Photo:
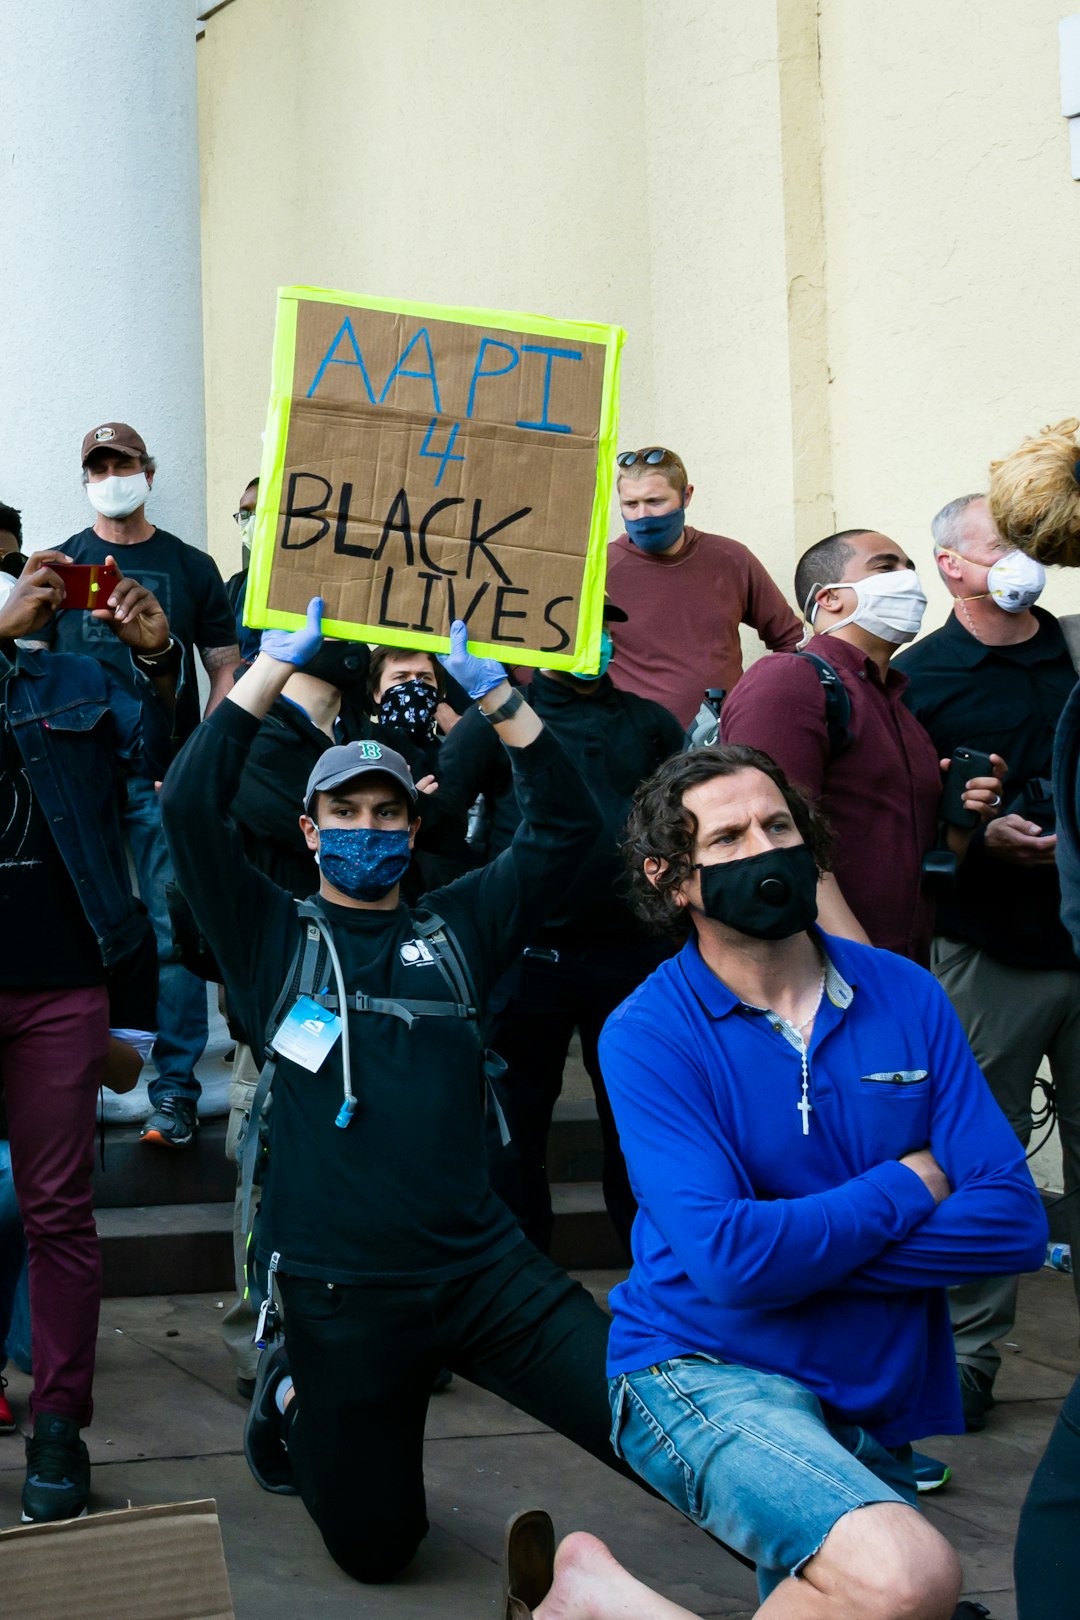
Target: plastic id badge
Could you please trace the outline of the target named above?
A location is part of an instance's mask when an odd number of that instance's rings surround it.
[[[297,1001],[274,1035],[271,1044],[275,1051],[313,1073],[319,1069],[341,1033],[341,1021],[338,1015],[324,1010],[312,998],[304,996]]]

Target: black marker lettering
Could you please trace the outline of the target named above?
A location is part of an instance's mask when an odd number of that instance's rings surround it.
[[[527,588],[499,585],[497,589],[492,621],[491,639],[495,641],[519,644],[525,644],[525,637],[510,634],[501,628],[502,621],[508,619],[524,620],[528,615],[524,612],[509,609],[504,606],[505,598],[512,595],[528,598],[529,592]]]
[[[393,566],[388,566],[381,596],[378,624],[383,627],[408,628],[407,622],[402,621],[395,621],[388,617],[388,601],[393,584],[394,573]]]
[[[464,504],[464,498],[443,498],[436,502],[425,515],[421,522],[418,534],[418,548],[421,560],[426,567],[445,575],[455,575],[457,570],[450,568],[443,568],[430,557],[426,547],[426,540],[428,525],[441,510],[457,504]]]
[[[573,598],[569,596],[562,596],[551,600],[545,607],[543,613],[544,622],[557,632],[560,638],[556,644],[540,648],[541,652],[560,652],[570,644],[571,638],[569,632],[552,617],[554,610],[563,603],[572,602]]]
[[[430,633],[438,633],[435,627],[426,622],[434,584],[442,577],[440,573],[429,573],[422,571],[418,571],[416,578],[425,582],[423,602],[418,622],[414,622],[410,627],[414,630]]]
[[[471,626],[471,621],[480,602],[489,588],[489,582],[484,581],[476,592],[472,599],[460,615],[466,624]],[[448,580],[447,586],[450,597],[451,623],[455,617],[453,609],[452,586]]]
[[[284,524],[280,545],[282,549],[304,549],[317,543],[328,533],[330,525],[328,519],[321,517],[319,531],[306,539],[290,542],[289,535],[293,520],[301,518],[314,518],[323,512],[332,494],[332,486],[328,480],[316,474],[298,472],[290,474],[284,516]],[[296,504],[297,487],[302,479],[322,485],[322,499],[305,506]]]
[[[487,548],[486,542],[499,532],[528,515],[532,511],[531,507],[522,508],[496,523],[486,530],[480,531],[482,499],[474,499],[466,577],[471,579],[473,562],[477,550],[481,550],[498,577],[507,585],[512,584],[512,580]]]
[[[395,498],[385,521],[378,546],[372,554],[375,560],[381,559],[391,534],[400,533],[404,542],[405,562],[409,568],[414,567],[413,541],[408,501],[406,490],[402,487]],[[396,515],[400,509],[401,515],[400,519],[395,521]]]

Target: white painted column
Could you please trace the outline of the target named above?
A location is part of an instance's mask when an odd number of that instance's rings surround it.
[[[0,70],[0,500],[23,510],[24,549],[53,543],[86,526],[94,517],[80,482],[80,444],[86,430],[104,420],[124,420],[141,432],[159,468],[148,511],[151,521],[202,547],[206,545],[205,460],[194,7],[191,0],[112,0],[106,7],[83,0],[0,0],[5,26]]]

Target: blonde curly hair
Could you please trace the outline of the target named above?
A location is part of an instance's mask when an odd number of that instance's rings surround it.
[[[1039,434],[1026,438],[1013,453],[990,464],[989,510],[1002,537],[1044,564],[1080,567],[1080,443],[1077,438],[1080,420],[1072,416],[1047,427]]]

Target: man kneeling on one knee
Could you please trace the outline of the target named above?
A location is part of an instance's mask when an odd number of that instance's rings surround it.
[[[979,1072],[948,999],[929,973],[897,955],[822,934],[815,925],[817,876],[828,864],[827,838],[811,807],[763,753],[724,745],[672,758],[637,793],[625,844],[639,911],[687,940],[608,1020],[599,1049],[639,1211],[633,1230],[633,1272],[614,1293],[609,1368],[614,1441],[620,1454],[676,1507],[757,1562],[764,1615],[934,1619],[952,1615],[961,1577],[953,1550],[918,1516],[908,1456],[913,1438],[964,1429],[944,1286],[1041,1264],[1047,1222],[1020,1147]]]

